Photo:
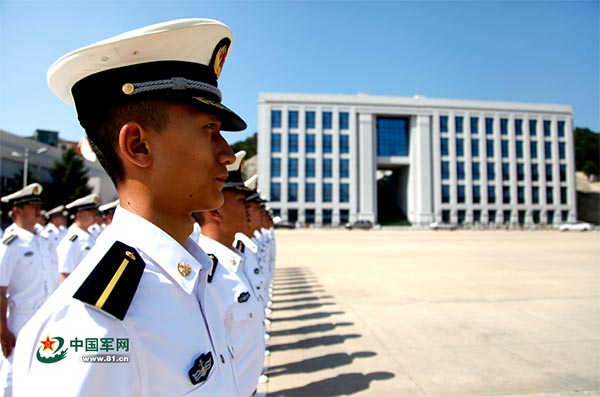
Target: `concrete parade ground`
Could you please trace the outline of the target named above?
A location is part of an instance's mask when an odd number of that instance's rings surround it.
[[[260,385],[259,391],[270,397],[295,397],[363,396],[380,397],[441,396],[473,397],[486,396],[600,396],[600,232],[517,231],[341,230],[279,230],[277,236],[277,262],[269,340],[270,354],[266,359],[268,383]]]

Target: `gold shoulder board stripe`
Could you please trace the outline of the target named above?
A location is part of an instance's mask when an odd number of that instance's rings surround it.
[[[78,235],[74,235],[72,236],[68,239],[72,242],[73,242],[78,239]]]
[[[119,319],[123,320],[132,301],[142,276],[146,264],[135,249],[117,241],[107,252],[73,296],[74,298],[103,310]]]
[[[11,235],[2,241],[4,245],[10,245],[17,237],[17,235],[15,234],[13,234]]]
[[[209,257],[212,261],[212,267],[209,273],[208,274],[208,283],[211,283],[215,273],[218,263],[218,258],[213,254],[208,254]]]

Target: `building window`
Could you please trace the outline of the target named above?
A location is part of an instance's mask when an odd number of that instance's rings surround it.
[[[485,121],[486,131],[486,135],[493,135],[493,118],[486,118]]]
[[[517,194],[518,204],[523,204],[525,203],[525,199],[524,188],[523,186],[518,186],[517,189]]]
[[[279,177],[281,174],[281,159],[279,158],[271,158],[271,177]]]
[[[509,181],[510,179],[510,164],[505,162],[503,162],[502,165],[502,180],[505,181]]]
[[[323,183],[322,189],[323,195],[323,202],[332,202],[332,184],[330,183]]]
[[[480,187],[479,185],[473,185],[472,196],[473,194],[473,203],[478,204],[479,204],[481,200]]]
[[[295,134],[289,134],[288,139],[288,152],[291,153],[297,153],[298,151],[298,134],[293,133]]]
[[[495,186],[491,185],[488,185],[487,189],[488,195],[488,204],[494,204],[496,201]]]
[[[546,164],[545,167],[546,177],[546,181],[551,181],[553,180],[552,169],[552,164]]]
[[[537,186],[533,186],[532,189],[532,203],[535,204],[539,204],[539,189]]]
[[[547,187],[546,190],[546,203],[548,204],[552,204],[554,203],[553,194],[553,188],[551,187]]]
[[[408,119],[404,118],[378,118],[376,123],[377,133],[377,156],[407,156],[409,151],[409,142]]]
[[[559,167],[559,177],[561,182],[566,182],[567,178],[566,164],[560,164]]]
[[[492,162],[488,162],[487,165],[487,179],[490,180],[494,180],[495,178],[495,164]]]
[[[308,202],[315,202],[315,184],[310,182],[305,184],[305,201]]]
[[[282,112],[279,110],[272,110],[271,113],[271,128],[281,128],[281,126]]]
[[[314,153],[315,151],[315,134],[306,134],[305,137],[305,145],[306,153]]]
[[[449,203],[450,201],[450,186],[445,184],[443,184],[442,187],[442,203]]]
[[[465,186],[463,185],[458,185],[457,188],[457,203],[464,203],[465,201]]]
[[[288,114],[288,128],[298,128],[298,120],[299,114],[298,116],[298,111],[289,111]]]
[[[487,157],[492,158],[490,157],[494,157],[494,141],[491,139],[487,139],[486,142],[486,149]]]
[[[458,210],[457,213],[457,223],[460,224],[464,223],[466,214],[466,211],[464,210]]]
[[[552,145],[551,141],[547,141],[545,142],[544,143],[544,155],[547,160],[552,158]]]
[[[343,210],[340,210],[340,223],[343,224],[349,222],[349,210],[345,209],[341,209]]]
[[[450,171],[449,162],[447,161],[442,161],[441,166],[441,174],[442,180],[446,180],[450,179]]]
[[[465,171],[464,162],[460,161],[459,160],[456,164],[457,178],[457,180],[464,180],[465,178]]]
[[[305,212],[305,222],[308,224],[314,224],[315,220],[315,210],[313,209],[306,209]]]
[[[271,150],[274,154],[275,153],[281,152],[281,134],[272,134],[271,137]]]
[[[323,112],[322,115],[322,119],[323,129],[332,129],[332,112]]]
[[[305,164],[305,169],[306,177],[315,177],[316,173],[315,169],[315,159],[313,158],[307,158]]]
[[[447,223],[451,222],[450,221],[450,211],[448,210],[442,210],[442,222]]]
[[[473,162],[472,163],[472,179],[475,180],[479,180],[480,178],[480,173],[479,162],[475,161]]]
[[[567,189],[566,187],[561,187],[560,190],[560,196],[561,204],[568,204]]]
[[[508,135],[508,119],[504,118],[501,118],[500,121],[500,129],[501,135]]]
[[[558,136],[560,137],[564,137],[565,135],[565,122],[563,121],[558,121]]]
[[[341,153],[349,153],[349,135],[343,134],[342,133],[339,137],[340,154]]]
[[[526,212],[523,210],[519,210],[517,213],[518,217],[518,221],[519,225],[523,225],[525,222],[525,216]]]
[[[298,175],[298,159],[296,158],[289,158],[288,161],[288,177],[297,177]]]
[[[518,159],[522,159],[523,157],[523,141],[518,140],[517,142],[516,140],[516,156]]]
[[[298,210],[296,209],[289,209],[288,212],[288,221],[292,223],[296,223],[298,220]]]
[[[551,135],[551,121],[547,120],[544,120],[543,122],[544,136],[546,137],[550,137]]]
[[[280,183],[271,182],[270,187],[271,193],[270,197],[270,201],[272,201],[276,202],[280,201],[280,197],[281,187]]]
[[[481,223],[481,210],[474,210],[473,213],[473,223],[477,224]]]
[[[547,224],[553,224],[554,218],[554,212],[553,210],[549,210],[548,212],[547,210]]]
[[[326,159],[328,158],[324,159],[323,160],[323,178],[327,178],[332,177],[333,172],[332,169],[332,159]]]
[[[322,137],[323,149],[323,153],[332,153],[332,142],[333,136],[330,134],[324,134]]]
[[[324,209],[323,212],[323,224],[328,225],[330,225],[332,222],[332,210],[330,209]]]
[[[440,132],[443,133],[447,133],[448,131],[448,116],[442,115],[444,116],[440,116]]]
[[[444,156],[448,156],[449,153],[448,138],[442,137],[440,142],[441,146],[441,155]]]
[[[471,141],[471,149],[472,157],[479,157],[479,139],[475,138],[472,138]]]
[[[488,211],[488,223],[495,223],[496,221],[496,210],[492,210]]]
[[[464,139],[462,138],[457,138],[456,141],[456,155],[457,157],[461,157],[464,156]]]
[[[529,120],[529,130],[530,136],[537,136],[537,120]]]
[[[539,224],[540,222],[540,210],[535,210],[533,211],[532,212],[532,220],[534,224]]]
[[[511,216],[511,210],[504,210],[503,213],[503,222],[506,224],[510,222]]]
[[[522,120],[520,119],[515,119],[515,135],[519,136],[522,135]]]
[[[288,202],[297,202],[298,200],[298,184],[293,182],[288,184]]]
[[[508,186],[503,186],[502,188],[502,192],[503,204],[510,204],[510,198],[511,200],[510,193],[510,187]]]
[[[565,144],[564,142],[559,142],[559,159],[563,160],[566,157]]]
[[[463,129],[464,117],[460,116],[456,116],[455,119],[455,130],[457,134],[459,134],[463,133]]]
[[[349,114],[346,112],[340,112],[339,115],[339,122],[340,130],[348,130],[349,128]]]
[[[348,178],[349,176],[349,160],[347,159],[340,159],[340,178]]]
[[[535,141],[531,141],[530,144],[530,154],[532,159],[536,159],[538,158],[537,147],[537,142]]]
[[[314,129],[315,127],[316,121],[315,112],[313,111],[307,111],[305,115],[305,120],[306,128],[309,129]]]
[[[568,218],[569,212],[568,210],[562,210],[561,213],[561,221],[563,222],[567,222]]]
[[[471,134],[478,134],[478,118],[476,117],[471,117],[470,120],[470,124]]]
[[[502,140],[501,143],[501,157],[505,159],[509,157],[509,141],[507,140]]]
[[[345,203],[349,202],[349,184],[347,183],[341,183],[340,186],[340,202]]]
[[[539,176],[538,165],[537,163],[532,163],[531,166],[531,175],[532,181],[537,181],[539,180]]]
[[[523,181],[524,179],[524,164],[522,163],[517,163],[517,180],[519,181]]]

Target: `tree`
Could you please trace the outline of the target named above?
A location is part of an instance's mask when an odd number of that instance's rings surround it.
[[[575,128],[574,133],[575,152],[576,170],[584,172],[588,177],[593,174],[596,175],[600,174],[600,134],[593,132],[586,128]]]
[[[255,132],[254,134],[243,141],[236,142],[230,146],[233,152],[236,153],[241,150],[243,150],[247,153],[245,157],[247,159],[252,157],[257,154],[257,133]]]
[[[76,154],[72,147],[63,154],[61,162],[54,162],[55,169],[50,172],[53,179],[52,183],[44,187],[44,208],[51,209],[59,205],[67,204],[76,199],[82,197],[91,193],[92,191],[88,185],[87,171],[84,166],[84,162],[83,158]]]

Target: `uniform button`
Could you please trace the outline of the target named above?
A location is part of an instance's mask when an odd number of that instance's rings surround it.
[[[221,353],[220,358],[222,363],[225,364],[225,360],[222,354]]]
[[[251,313],[249,313],[249,317],[252,318],[253,318],[253,314]]]

